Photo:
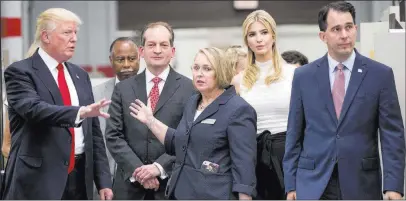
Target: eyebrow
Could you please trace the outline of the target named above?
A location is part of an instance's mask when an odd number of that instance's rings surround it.
[[[348,22],[343,25],[354,25],[354,23],[352,22]],[[332,28],[340,27],[342,25],[335,25],[337,26],[333,26]]]
[[[267,29],[261,29],[263,30],[259,30],[259,32],[268,31]],[[255,33],[255,31],[249,31],[251,32],[247,32],[250,33]]]

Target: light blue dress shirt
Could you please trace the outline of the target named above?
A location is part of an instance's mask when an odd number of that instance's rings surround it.
[[[345,92],[346,92],[348,87],[351,75],[355,60],[356,54],[354,50],[353,51],[351,55],[346,61],[342,62],[342,64],[344,65],[343,72],[344,70],[345,82]],[[337,70],[336,66],[341,62],[335,60],[328,54],[329,73],[329,77],[331,90],[332,90],[335,78],[335,74]]]

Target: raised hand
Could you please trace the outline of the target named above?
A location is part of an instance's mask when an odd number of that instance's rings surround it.
[[[153,120],[154,119],[152,111],[150,107],[146,106],[143,102],[136,98],[135,103],[131,103],[130,107],[129,107],[131,111],[130,115],[137,119],[141,122],[145,124],[146,124]]]
[[[80,118],[82,119],[90,117],[96,117],[100,116],[105,118],[109,118],[110,116],[109,114],[104,112],[100,111],[101,108],[105,107],[111,103],[111,100],[102,99],[102,100],[96,103],[94,103],[90,105],[82,107],[81,108],[79,111],[80,113]]]

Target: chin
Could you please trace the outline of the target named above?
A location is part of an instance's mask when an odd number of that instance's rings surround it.
[[[151,66],[155,67],[159,67],[165,66],[169,65],[162,62],[153,62],[152,61]]]
[[[263,50],[257,50],[255,53],[255,54],[260,55],[265,55],[267,51],[266,49],[261,49]]]
[[[196,88],[200,93],[205,91],[206,89],[206,87],[204,87],[200,86],[200,87],[196,85],[195,86]]]

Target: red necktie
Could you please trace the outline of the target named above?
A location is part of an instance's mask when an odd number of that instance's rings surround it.
[[[161,80],[161,78],[157,77],[153,78],[152,80],[154,84],[154,85],[150,92],[150,99],[151,107],[152,111],[154,111],[156,106],[159,99],[159,89],[158,85]]]
[[[343,71],[344,69],[344,67],[341,63],[337,65],[337,69],[336,69],[332,92],[333,100],[337,117],[337,119],[339,119],[342,108],[343,100],[344,102],[345,92],[345,76]]]
[[[71,106],[71,101],[69,89],[65,78],[64,71],[64,67],[62,64],[58,64],[57,68],[58,72],[58,84],[59,88],[63,101],[64,105],[69,106]],[[72,127],[69,128],[71,135],[72,138],[71,143],[72,141],[71,145],[70,160],[68,168],[68,173],[69,173],[73,170],[75,163],[75,156],[74,152],[75,148],[75,137],[74,128]]]

